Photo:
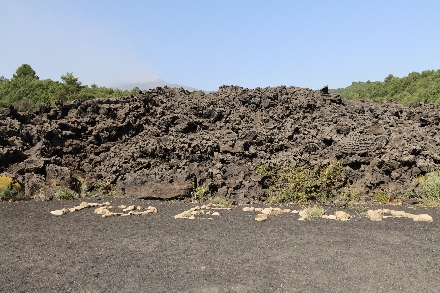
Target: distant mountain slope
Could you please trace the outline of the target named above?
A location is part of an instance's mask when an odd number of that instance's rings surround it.
[[[144,90],[153,89],[157,87],[162,87],[167,86],[170,88],[184,88],[185,90],[192,91],[198,91],[198,89],[182,85],[176,84],[171,84],[161,79],[156,80],[148,82],[138,83],[118,84],[113,85],[112,87],[115,88],[122,90],[131,90],[137,86],[140,90]]]

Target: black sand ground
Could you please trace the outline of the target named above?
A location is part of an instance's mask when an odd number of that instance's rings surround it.
[[[221,212],[221,216],[211,220],[176,219],[172,217],[191,206],[186,204],[122,199],[112,199],[112,205],[136,203],[145,206],[151,205],[158,208],[159,214],[141,216],[102,218],[89,209],[58,217],[52,216],[49,211],[67,206],[72,207],[80,201],[69,201],[0,203],[0,292],[440,292],[440,216],[437,209],[406,209],[413,213],[429,213],[434,219],[433,223],[417,222],[407,219],[390,218],[380,222],[373,222],[359,216],[360,210],[348,210],[355,218],[346,222],[325,220],[297,221],[298,215],[286,214],[272,217],[263,223],[254,221],[255,213],[243,213],[240,207]]]

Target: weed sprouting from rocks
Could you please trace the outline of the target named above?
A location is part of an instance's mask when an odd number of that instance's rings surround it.
[[[256,173],[260,175],[267,176],[272,180],[273,185],[269,187],[268,196],[269,203],[274,203],[293,202],[302,203],[310,201],[324,202],[335,195],[334,190],[343,180],[343,167],[341,161],[333,161],[328,164],[320,166],[314,169],[309,169],[297,167],[282,166],[278,168],[265,165],[256,168]]]
[[[54,196],[56,199],[63,200],[69,200],[76,199],[78,195],[70,191],[66,188],[59,186],[58,186],[54,188]]]
[[[203,201],[208,193],[209,192],[208,188],[207,188],[203,186],[198,186],[196,187],[194,182],[192,182],[191,187],[192,185],[191,198],[193,202],[196,202]]]
[[[380,203],[385,204],[389,203],[390,201],[390,195],[388,191],[384,190],[380,191],[375,195],[375,200]]]
[[[418,188],[411,192],[410,196],[420,198],[422,204],[430,206],[440,206],[440,170],[436,170],[419,177],[415,180],[418,184]]]

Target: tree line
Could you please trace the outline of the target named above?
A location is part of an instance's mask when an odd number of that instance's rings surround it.
[[[427,70],[420,73],[416,72],[413,72],[402,78],[396,77],[390,74],[383,81],[369,82],[353,82],[349,87],[332,90],[334,92],[338,92],[342,98],[349,99],[370,99],[378,101],[392,100],[402,104],[410,104],[419,102],[440,104],[440,70]]]
[[[60,100],[65,102],[78,99],[87,100],[98,98],[111,97],[121,97],[133,94],[140,89],[135,88],[130,91],[125,91],[104,87],[100,87],[93,83],[91,86],[84,85],[71,73],[67,73],[61,76],[61,81],[54,81],[50,79],[41,80],[29,64],[22,64],[16,71],[10,80],[0,75],[0,107],[8,107],[11,105],[19,111],[30,111],[42,104],[49,104],[54,105],[56,101]]]
[[[61,76],[61,81],[54,81],[50,79],[40,80],[36,73],[29,64],[23,64],[16,71],[10,80],[0,75],[0,107],[8,107],[12,105],[19,111],[30,111],[42,104],[49,104],[54,105],[57,100],[70,101],[79,99],[88,100],[97,98],[116,97],[128,96],[140,90],[136,87],[129,91],[97,86],[96,84],[89,85],[84,85],[71,73],[67,73]],[[413,72],[402,78],[396,77],[391,74],[386,77],[383,81],[369,82],[353,82],[349,87],[330,90],[339,93],[344,99],[368,99],[379,101],[392,100],[402,104],[408,104],[420,102],[425,103],[435,103],[440,105],[440,70],[427,70],[420,73]]]

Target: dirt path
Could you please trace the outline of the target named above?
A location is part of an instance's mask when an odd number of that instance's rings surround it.
[[[241,207],[221,211],[212,219],[174,219],[175,215],[194,206],[185,204],[123,199],[112,199],[111,205],[130,205],[155,206],[159,213],[137,216],[104,218],[87,209],[57,217],[50,214],[51,210],[75,206],[80,201],[69,201],[0,203],[0,292],[440,292],[440,224],[440,215],[436,209],[404,209],[412,213],[430,214],[434,222],[418,222],[404,218],[387,218],[380,222],[372,222],[365,216],[360,216],[361,209],[346,211],[354,217],[348,221],[317,219],[309,221],[298,221],[298,214],[282,214],[261,222],[255,221],[255,213],[243,212]]]

